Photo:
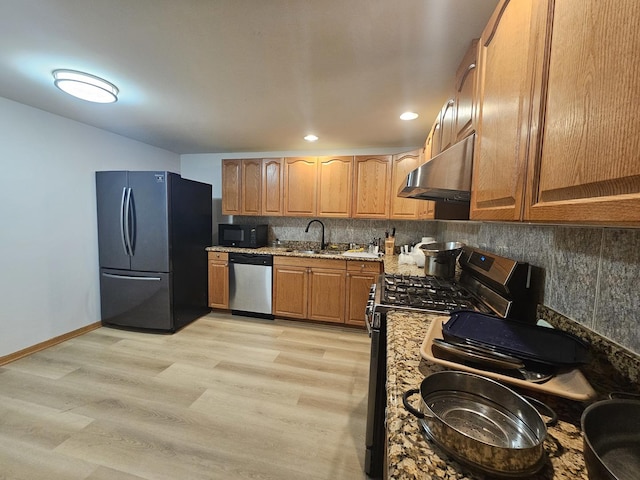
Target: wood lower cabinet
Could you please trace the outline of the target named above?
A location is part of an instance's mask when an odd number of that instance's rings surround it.
[[[228,253],[224,252],[208,252],[208,301],[209,307],[223,309],[229,309],[229,276]]]
[[[273,315],[291,318],[303,319],[307,318],[308,306],[308,268],[303,260],[284,257],[274,257],[273,272]]]
[[[273,270],[274,279],[273,300],[273,315],[290,318],[316,320],[325,322],[345,323],[346,273],[347,260],[275,256]]]
[[[378,275],[383,272],[382,263],[376,262],[369,262],[347,261],[347,267],[346,280],[345,323],[350,325],[365,326],[364,313],[371,285],[376,282]]]
[[[339,268],[331,268],[331,265],[326,265],[327,268],[316,267],[312,267],[309,272],[308,309],[308,319],[336,323],[344,323],[345,303],[345,285],[346,275],[344,261],[336,261],[341,264],[335,266]]]

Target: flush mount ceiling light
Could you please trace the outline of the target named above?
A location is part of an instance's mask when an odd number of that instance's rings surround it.
[[[54,83],[59,89],[71,95],[84,100],[97,103],[111,103],[116,102],[119,91],[117,87],[109,82],[96,76],[81,72],[70,70],[59,69],[53,71]]]
[[[413,112],[405,112],[400,115],[400,119],[405,121],[412,120],[418,118],[418,114]]]
[[[317,141],[319,137],[315,136],[317,135],[309,134],[304,137],[305,140],[309,142],[313,142]]]

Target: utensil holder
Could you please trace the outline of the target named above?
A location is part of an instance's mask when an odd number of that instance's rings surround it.
[[[390,256],[394,255],[395,245],[395,239],[394,237],[390,237],[385,239],[385,254],[386,256]]]

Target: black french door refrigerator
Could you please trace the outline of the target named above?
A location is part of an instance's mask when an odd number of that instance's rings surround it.
[[[101,316],[103,325],[160,331],[174,332],[209,311],[207,297],[207,253],[205,249],[212,242],[212,195],[211,185],[181,178],[178,174],[162,171],[96,171],[97,208],[100,274]]]

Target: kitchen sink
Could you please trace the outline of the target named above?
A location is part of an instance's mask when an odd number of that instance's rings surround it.
[[[339,252],[331,250],[293,250],[294,253],[302,254],[323,255],[338,255],[342,252]]]
[[[348,251],[341,254],[344,256],[354,258],[365,258],[376,259],[380,257],[380,255],[376,253],[362,252],[358,252]]]

